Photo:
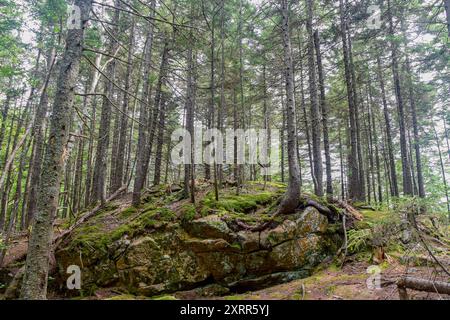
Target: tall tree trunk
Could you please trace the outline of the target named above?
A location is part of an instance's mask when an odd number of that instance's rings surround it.
[[[323,136],[324,146],[326,165],[326,191],[327,197],[330,201],[333,196],[332,176],[330,148],[329,140],[328,125],[328,109],[325,96],[325,89],[323,68],[322,63],[322,59],[320,50],[319,33],[317,29],[314,34],[314,40],[316,51],[316,55],[318,71],[320,95],[320,102],[322,114],[322,118]]]
[[[299,59],[300,83],[300,89],[301,97],[300,106],[302,113],[304,126],[303,130],[306,135],[306,140],[308,152],[309,168],[310,166],[311,177],[314,185],[314,189],[316,189],[316,180],[314,176],[313,167],[313,159],[311,147],[310,129],[307,112],[306,108],[305,95],[304,85],[303,66],[303,59]],[[299,33],[299,52],[302,53],[302,45],[301,36]]]
[[[91,129],[90,128],[89,134],[87,166],[86,171],[86,185],[84,207],[88,207],[91,203],[92,175],[93,169],[92,167],[93,163],[94,137],[95,135],[94,130],[96,122],[97,97],[92,95],[92,100],[90,99],[90,95],[85,96],[84,103],[87,107],[91,104],[91,117],[89,125]],[[96,58],[94,63],[96,67],[94,69],[91,73],[91,83],[89,91],[90,94],[94,94],[97,85],[99,80],[100,74],[99,72],[102,55],[98,54]]]
[[[404,104],[401,89],[397,53],[398,55],[398,46],[393,39],[391,41],[391,51],[392,67],[393,79],[397,104],[398,112],[400,136],[401,158],[402,165],[403,187],[403,193],[406,195],[413,195],[412,181],[409,166],[407,146],[406,136],[405,121]],[[392,38],[395,34],[394,31],[393,14],[392,16],[391,0],[388,0],[388,11],[389,33]]]
[[[195,65],[193,50],[191,46],[189,46],[187,54],[187,91],[185,104],[186,112],[186,128],[189,133],[191,138],[190,147],[190,164],[185,164],[184,169],[185,169],[184,176],[184,193],[185,198],[190,197],[192,203],[195,203],[195,190],[194,159],[194,150],[195,140],[194,125],[195,101],[195,85],[196,87],[194,72],[195,74]],[[192,39],[192,34],[190,34],[190,38]]]
[[[217,128],[221,133],[224,126],[223,121],[224,123],[223,115],[226,111],[225,100],[225,80],[226,82],[225,75],[225,43],[225,1],[221,0],[221,6],[220,36],[221,55],[220,70],[221,77],[220,82],[220,101],[218,109],[217,120]],[[223,176],[223,167],[222,163],[217,165],[218,186],[222,186]]]
[[[164,117],[166,98],[165,87],[168,68],[169,55],[170,47],[169,40],[166,38],[163,50],[162,55],[158,82],[155,94],[155,101],[151,119],[151,125],[149,137],[149,147],[146,162],[148,163],[150,159],[150,155],[152,148],[154,137],[156,132],[158,132],[157,138],[157,152],[161,153],[155,155],[155,169],[154,184],[159,184],[161,176],[157,177],[160,173],[161,158],[162,144],[160,148],[158,144],[162,143],[163,133],[163,128],[161,128],[161,123],[158,119],[165,121],[161,116]]]
[[[410,62],[408,55],[406,57],[406,70],[408,77],[409,96],[410,104],[410,109],[412,118],[413,134],[414,139],[413,143],[415,154],[416,167],[418,192],[420,198],[425,198],[425,191],[423,174],[421,157],[418,123],[417,118],[416,103],[414,93],[413,83],[412,78],[412,72]]]
[[[380,142],[378,136],[376,121],[376,117],[373,110],[372,106],[374,105],[372,91],[372,87],[369,83],[369,116],[372,127],[372,130],[371,130],[373,138],[373,142],[375,150],[375,160],[377,176],[378,203],[382,203],[383,201],[382,189],[381,178],[380,160],[379,149],[379,144]]]
[[[156,147],[155,160],[154,181],[154,185],[159,185],[161,180],[161,174],[162,154],[162,150],[164,141],[165,127],[165,121],[167,105],[169,103],[167,100],[166,93],[163,93],[163,98],[162,96],[159,114],[158,131],[157,136]]]
[[[114,84],[116,69],[116,62],[114,59],[107,65],[106,74],[110,79],[105,79],[100,124],[98,135],[98,141],[96,151],[96,156],[93,174],[93,183],[92,202],[101,201],[102,205],[106,200],[106,186],[108,155],[108,150],[110,142],[111,108],[113,97]],[[119,44],[113,37],[117,37],[119,30],[119,26],[120,10],[121,4],[120,0],[115,0],[114,4],[116,8],[111,22],[113,26],[111,33],[111,37],[109,40],[108,51],[110,55],[115,55]]]
[[[323,196],[323,175],[320,132],[320,115],[319,106],[317,100],[317,91],[316,72],[314,48],[313,20],[314,0],[307,0],[307,16],[306,27],[308,35],[308,66],[310,99],[310,103],[312,120],[312,139],[313,161],[313,165],[314,177],[316,181],[315,188],[315,194],[319,196]]]
[[[447,184],[446,173],[444,163],[442,156],[439,138],[436,128],[433,122],[431,122],[432,124],[433,129],[435,138],[436,145],[438,149],[439,160],[442,178],[444,186],[445,193],[447,206],[448,218],[450,221],[450,200],[449,189]]]
[[[398,197],[399,195],[398,185],[397,178],[393,148],[391,122],[388,109],[386,96],[385,85],[381,63],[380,57],[377,54],[377,69],[378,79],[380,83],[382,97],[384,120],[385,118],[386,136],[388,152],[388,158],[391,186],[391,196]]]
[[[350,72],[352,89],[352,94],[354,109],[354,121],[356,132],[356,140],[357,156],[358,166],[359,184],[357,200],[361,201],[365,201],[366,192],[365,179],[364,166],[363,151],[362,153],[363,145],[361,135],[361,128],[360,124],[361,120],[359,115],[361,106],[360,107],[359,101],[357,84],[358,80],[356,74],[355,66],[353,56],[352,42],[352,38],[348,23],[346,23],[349,61]],[[346,7],[348,7],[348,0],[346,0]]]
[[[292,213],[299,204],[300,188],[300,183],[299,166],[296,149],[295,151],[296,143],[295,108],[294,91],[294,81],[292,55],[290,36],[289,13],[288,0],[281,0],[282,32],[284,51],[284,61],[286,80],[286,101],[287,119],[288,143],[289,182],[288,187],[285,195],[277,211],[279,214]]]
[[[66,41],[66,47],[60,65],[60,72],[57,84],[52,115],[50,119],[50,131],[44,158],[38,201],[37,213],[29,243],[21,294],[21,299],[46,299],[47,285],[50,253],[52,249],[53,227],[53,221],[55,217],[58,203],[60,179],[65,160],[65,151],[69,136],[70,116],[74,98],[74,88],[77,81],[82,51],[82,43],[85,25],[88,20],[92,4],[92,0],[76,0],[75,4],[80,8],[81,18],[81,28],[68,30]]]
[[[134,36],[135,26],[135,20],[136,19],[132,18],[130,28],[128,50],[126,74],[125,75],[125,82],[123,98],[122,105],[122,113],[120,121],[120,130],[118,143],[118,147],[117,162],[111,164],[115,166],[115,176],[113,186],[111,191],[114,192],[120,188],[124,182],[124,170],[125,154],[127,138],[128,118],[127,116],[129,111],[129,102],[130,100],[126,92],[130,91],[132,72],[133,67],[132,62],[135,42]]]
[[[348,155],[348,190],[349,198],[353,200],[360,200],[360,179],[358,163],[357,131],[356,126],[356,107],[354,103],[352,80],[349,57],[349,49],[347,41],[346,24],[346,11],[344,8],[343,0],[339,0],[340,14],[340,27],[343,46],[343,52],[345,75],[345,79],[347,90],[347,94],[349,109],[350,137],[350,151]]]
[[[28,227],[35,214],[37,201],[37,196],[40,180],[42,160],[44,149],[44,136],[46,117],[48,106],[48,97],[47,88],[49,83],[56,57],[56,51],[53,47],[48,54],[47,63],[47,75],[41,94],[34,121],[33,134],[33,152],[31,157],[30,168],[31,171],[30,176],[30,186],[28,198],[26,227]]]
[[[138,141],[136,155],[136,170],[134,182],[133,197],[132,201],[135,206],[140,204],[141,191],[143,189],[147,174],[148,166],[147,156],[150,152],[148,147],[149,142],[148,138],[150,121],[149,120],[149,108],[148,106],[149,100],[151,61],[153,42],[153,24],[149,22],[148,26],[149,28],[144,49],[144,57],[143,66],[144,70],[143,75],[143,86],[140,105],[140,113],[138,135]],[[155,0],[152,0],[150,5],[151,11],[150,15],[153,16],[155,7]]]

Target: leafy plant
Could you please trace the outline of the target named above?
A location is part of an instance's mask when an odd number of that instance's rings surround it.
[[[371,229],[360,229],[358,230],[354,229],[350,229],[352,230],[348,230],[348,242],[347,247],[349,252],[352,253],[356,253],[364,250],[367,249],[372,234]]]

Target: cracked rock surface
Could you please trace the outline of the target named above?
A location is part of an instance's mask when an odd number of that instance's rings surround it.
[[[83,252],[69,246],[56,252],[61,278],[65,276],[64,271],[67,266],[73,264],[82,265],[82,282],[84,288],[94,288],[111,286],[122,287],[132,293],[148,296],[196,288],[213,284],[236,291],[258,288],[288,281],[310,275],[313,268],[325,259],[333,255],[341,244],[341,240],[338,235],[330,231],[328,219],[312,207],[308,207],[304,210],[287,216],[275,226],[260,232],[242,231],[233,231],[220,215],[211,215],[184,223],[171,222],[158,225],[158,228],[132,238],[125,237],[116,241],[103,250],[97,249]]]

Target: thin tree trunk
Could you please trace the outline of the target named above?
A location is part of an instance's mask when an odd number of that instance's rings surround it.
[[[143,86],[140,107],[140,120],[138,132],[138,140],[136,156],[136,171],[135,176],[132,203],[136,206],[140,204],[141,191],[143,189],[147,174],[148,168],[147,154],[150,153],[148,136],[149,132],[149,110],[148,106],[149,98],[150,81],[151,61],[153,42],[153,24],[150,23],[144,50],[144,57],[143,66],[144,70],[143,75]],[[155,7],[155,0],[152,0],[150,5],[151,11],[151,16],[153,16]],[[157,108],[156,104],[153,108]]]
[[[347,41],[346,26],[346,11],[344,8],[343,0],[339,0],[340,14],[340,27],[343,46],[343,51],[345,75],[347,90],[347,94],[349,109],[350,137],[350,151],[348,155],[348,191],[350,199],[355,200],[360,200],[360,188],[358,160],[356,117],[356,107],[354,103],[352,80],[349,58],[349,49]]]
[[[398,55],[398,47],[396,43],[391,39],[391,51],[392,67],[393,79],[397,104],[398,112],[400,136],[401,158],[402,165],[403,187],[403,193],[406,195],[413,195],[412,183],[407,152],[407,147],[405,123],[405,119],[404,106],[399,75],[398,60],[397,53]],[[388,0],[388,11],[389,33],[392,38],[395,35],[394,30],[394,25],[393,21],[391,4],[391,0]]]
[[[149,153],[145,156],[147,157],[145,161],[148,163],[150,159],[150,155],[152,148],[154,137],[156,132],[158,132],[157,139],[157,153],[160,152],[158,160],[158,153],[155,157],[155,169],[154,184],[159,184],[160,180],[161,150],[159,144],[162,143],[162,138],[163,132],[161,127],[161,123],[158,119],[158,114],[160,120],[165,121],[161,116],[164,117],[166,98],[163,88],[166,82],[168,64],[170,47],[169,41],[170,40],[166,39],[163,50],[162,55],[158,82],[155,94],[155,101],[151,119],[151,125],[149,137],[149,144],[148,148]]]
[[[317,89],[316,72],[314,48],[314,38],[312,22],[313,20],[314,0],[307,0],[307,16],[306,27],[308,35],[308,65],[310,100],[310,104],[312,120],[312,139],[313,161],[313,166],[314,176],[316,181],[315,188],[315,194],[319,196],[323,196],[323,175],[320,132],[320,115],[319,106],[317,100]]]
[[[436,128],[433,122],[431,122],[432,124],[433,129],[435,138],[436,145],[438,149],[438,151],[440,166],[445,193],[447,206],[448,214],[448,218],[450,221],[450,201],[449,188],[448,188],[446,176],[444,162],[442,156],[439,138],[437,132]]]
[[[398,197],[399,193],[397,179],[394,154],[393,150],[392,133],[391,124],[387,102],[385,89],[385,85],[381,63],[380,57],[377,54],[377,67],[378,79],[380,83],[382,97],[383,109],[384,116],[386,129],[386,134],[388,153],[388,158],[391,186],[391,196]]]
[[[51,76],[56,57],[56,51],[53,47],[48,56],[47,63],[48,69],[46,70],[47,75],[41,94],[39,104],[36,111],[36,115],[34,120],[33,135],[34,140],[33,143],[33,152],[30,166],[31,170],[30,179],[30,189],[28,197],[26,227],[29,226],[35,214],[37,201],[37,196],[40,179],[42,160],[44,149],[44,136],[46,117],[48,106],[48,95],[47,90]]]
[[[195,102],[195,85],[196,87],[194,72],[195,74],[195,64],[193,50],[191,46],[189,46],[187,54],[187,90],[185,106],[186,110],[186,128],[189,133],[191,138],[190,145],[190,164],[185,164],[184,181],[184,195],[186,199],[190,196],[191,203],[195,203],[195,190],[194,159],[194,155],[195,153],[194,149],[195,141],[194,124]],[[189,37],[192,38],[192,32]]]
[[[91,201],[94,203],[98,201],[104,204],[106,200],[107,162],[108,164],[108,148],[110,143],[111,107],[111,102],[113,99],[114,81],[116,69],[116,61],[113,59],[108,65],[106,71],[106,75],[110,78],[105,80],[102,105],[100,124],[98,135],[94,169],[93,174],[93,189]],[[111,22],[113,26],[111,33],[115,38],[119,32],[119,26],[120,10],[121,4],[120,0],[115,0],[114,4],[116,8]],[[108,51],[111,55],[115,54],[119,45],[115,39],[111,37],[109,40]]]
[[[328,125],[328,109],[325,96],[325,89],[323,68],[322,63],[322,59],[320,50],[319,33],[317,29],[314,34],[316,53],[317,64],[318,70],[319,83],[320,95],[320,102],[322,113],[322,122],[323,136],[325,156],[326,168],[326,189],[327,199],[331,200],[333,196],[332,176],[330,148],[329,140]]]
[[[286,101],[287,119],[288,141],[289,182],[285,196],[280,205],[277,212],[279,214],[292,213],[299,204],[300,190],[300,185],[299,166],[296,149],[295,151],[296,143],[295,108],[294,91],[294,81],[292,55],[290,36],[289,13],[288,0],[281,0],[282,32],[284,51],[284,60],[286,80]]]
[[[126,72],[125,77],[125,82],[123,99],[122,104],[122,113],[120,123],[120,130],[118,143],[118,147],[117,162],[111,164],[115,166],[115,176],[113,186],[111,191],[114,192],[122,186],[124,182],[124,170],[125,154],[127,138],[128,118],[126,115],[128,114],[129,104],[130,99],[126,93],[130,90],[131,82],[132,70],[133,66],[132,64],[132,60],[134,49],[135,41],[134,36],[135,24],[135,20],[136,19],[132,18],[130,29],[129,38],[127,64]]]
[[[306,108],[304,84],[303,67],[303,59],[299,59],[300,81],[301,105],[300,107],[302,111],[303,117],[304,128],[303,129],[306,135],[306,139],[308,154],[309,165],[314,186],[314,189],[316,189],[316,181],[313,170],[313,159],[311,147],[310,129],[307,112]],[[302,53],[302,44],[301,37],[299,34],[299,52]]]
[[[409,92],[410,108],[412,118],[413,132],[414,142],[413,142],[415,154],[416,167],[418,192],[420,198],[425,198],[425,190],[422,165],[420,150],[419,131],[418,126],[416,106],[412,77],[412,72],[409,58],[410,57],[406,56],[406,69],[408,77],[409,86]]]

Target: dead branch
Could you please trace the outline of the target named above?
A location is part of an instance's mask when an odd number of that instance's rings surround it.
[[[357,220],[362,221],[363,219],[363,217],[361,213],[353,207],[344,201],[338,200],[336,201],[338,205],[346,210],[351,216]]]

